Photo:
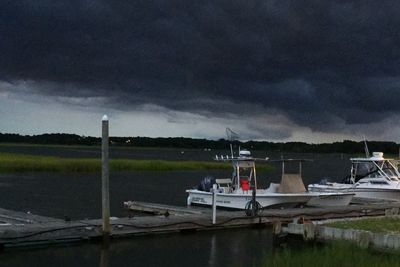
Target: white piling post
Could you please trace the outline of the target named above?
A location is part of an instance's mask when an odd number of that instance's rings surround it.
[[[212,205],[212,224],[216,224],[216,206],[217,190],[217,184],[213,184]]]
[[[102,207],[103,229],[102,227],[103,232],[103,236],[108,236],[110,232],[110,213],[109,190],[109,121],[107,115],[104,115],[102,119]]]

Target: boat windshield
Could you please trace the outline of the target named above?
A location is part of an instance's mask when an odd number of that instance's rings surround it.
[[[396,176],[397,178],[397,173],[395,168],[394,168],[392,164],[391,165],[388,161],[384,161],[381,167],[381,169],[388,175],[386,176],[391,177]]]
[[[379,178],[383,176],[387,176],[388,178],[393,177],[397,177],[397,173],[394,167],[387,161],[368,161],[364,162],[357,162],[353,163],[353,169],[356,182],[360,179],[365,178]]]
[[[355,170],[355,175],[356,181],[362,178],[368,177],[371,178],[376,177],[376,175],[379,175],[377,166],[372,162],[357,162],[359,163],[354,163],[353,170]]]

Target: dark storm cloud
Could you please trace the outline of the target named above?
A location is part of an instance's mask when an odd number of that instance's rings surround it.
[[[12,82],[26,80],[47,84],[35,87],[36,92],[46,95],[82,97],[108,97],[110,105],[123,109],[129,109],[140,104],[154,104],[174,110],[196,112],[204,114],[240,114],[253,112],[236,109],[241,104],[253,104],[269,112],[281,112],[298,124],[315,130],[330,131],[339,125],[375,122],[399,112],[400,72],[400,1],[390,1],[208,1],[0,1],[0,80]]]

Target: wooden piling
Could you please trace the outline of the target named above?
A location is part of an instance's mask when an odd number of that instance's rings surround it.
[[[102,215],[103,221],[102,230],[106,241],[110,233],[110,212],[109,189],[109,121],[107,115],[104,115],[102,119]]]
[[[213,184],[213,188],[212,203],[212,224],[216,224],[216,206],[217,190],[217,184]]]

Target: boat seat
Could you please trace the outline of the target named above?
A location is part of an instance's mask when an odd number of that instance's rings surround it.
[[[230,178],[226,178],[224,179],[216,179],[216,183],[218,186],[218,187],[223,189],[224,191],[224,193],[228,193],[231,192],[232,188],[232,180]]]
[[[232,183],[232,180],[229,178],[225,178],[227,179],[216,179],[216,183],[220,186],[221,185],[229,185],[229,187]]]

